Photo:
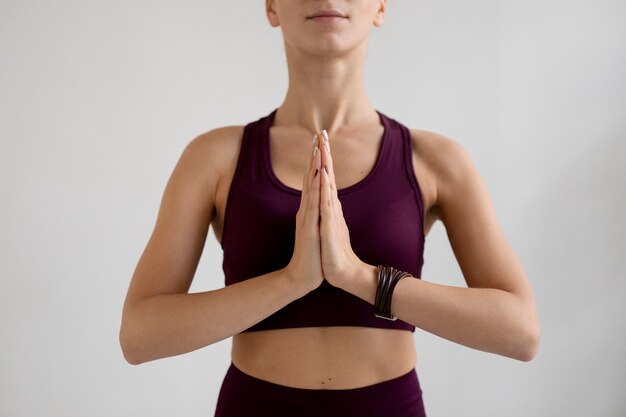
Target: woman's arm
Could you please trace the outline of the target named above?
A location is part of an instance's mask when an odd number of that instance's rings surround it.
[[[420,158],[427,158],[429,167],[435,175],[437,186],[436,216],[444,223],[453,251],[469,288],[441,285],[422,280],[407,278],[400,280],[395,288],[391,311],[393,315],[424,330],[460,344],[480,350],[494,353],[524,361],[530,361],[536,354],[540,338],[540,328],[532,290],[521,265],[498,225],[496,214],[485,185],[467,153],[459,144],[445,137],[431,133],[419,143]],[[363,263],[356,268],[348,288],[344,289],[374,305],[377,283],[376,266]]]
[[[224,164],[235,163],[242,132],[240,128],[226,127],[211,131],[194,139],[185,149],[166,186],[154,231],[134,272],[123,307],[119,339],[124,356],[129,363],[136,364],[193,351],[239,333],[272,314],[291,302],[305,295],[307,291],[292,283],[297,282],[284,269],[278,270],[215,290],[188,294],[214,213],[214,204],[219,172],[223,172]]]
[[[252,278],[215,290],[197,293],[165,294],[154,295],[135,302],[125,309],[126,322],[120,335],[120,340],[126,361],[135,365],[145,362],[186,353],[212,344],[239,333],[257,323],[308,292],[295,286],[296,280],[290,278],[285,268]]]

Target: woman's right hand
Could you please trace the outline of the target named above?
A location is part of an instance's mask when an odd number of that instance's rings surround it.
[[[295,240],[293,255],[285,270],[296,285],[303,288],[309,292],[319,287],[324,278],[321,263],[321,243],[319,229],[319,219],[320,215],[319,202],[320,198],[321,156],[320,142],[321,134],[315,134],[313,146],[311,149],[310,164],[304,176],[300,204],[296,217]],[[312,154],[316,148],[315,156]]]

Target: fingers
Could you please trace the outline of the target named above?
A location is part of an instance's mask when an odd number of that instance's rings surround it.
[[[322,170],[322,179],[320,203],[323,206],[322,211],[326,208],[332,208],[333,206],[334,197],[336,197],[336,187],[334,178],[334,172],[331,153],[330,151],[329,138],[326,130],[323,130],[321,138],[324,146],[320,146],[322,153],[322,159],[321,164],[327,168]]]
[[[305,190],[310,181],[309,182],[310,178],[311,171],[314,165],[314,156],[313,152],[315,148],[316,136],[315,134],[313,137],[311,151],[308,168],[304,173],[303,178],[303,192],[305,192]]]
[[[329,175],[323,165],[320,172],[321,187],[320,188],[320,204],[321,216],[323,217],[327,216],[327,214],[332,206],[330,179]],[[322,150],[323,155],[322,160],[325,156],[326,150]],[[322,165],[326,164],[327,160],[322,161]],[[325,167],[330,170],[328,166]]]
[[[314,218],[316,225],[319,217],[319,211],[318,207],[319,201],[319,189],[320,185],[319,178],[319,171],[321,163],[321,153],[319,147],[320,138],[318,138],[318,134],[315,134],[313,138],[313,145],[310,149],[311,151],[308,169],[306,171],[304,176],[299,211],[302,223],[306,223],[308,219]]]
[[[311,150],[308,168],[305,171],[303,175],[302,188],[299,210],[302,209],[303,201],[306,197],[307,193],[309,189],[309,185],[315,170],[315,156],[313,152],[316,147],[317,138],[317,134],[315,134],[312,140],[313,146],[310,148]],[[318,150],[315,154],[319,153],[319,148]]]
[[[336,192],[335,177],[332,156],[330,149],[329,137],[325,129],[324,129],[321,136],[325,145],[321,147],[323,151],[322,160],[322,164],[327,167],[327,173],[329,177],[329,183],[332,193]]]
[[[307,212],[307,218],[311,221],[313,226],[317,227],[319,222],[320,212],[319,208],[320,196],[321,172],[320,173],[321,165],[321,159],[322,159],[320,147],[318,141],[316,141],[316,154],[313,160],[312,175],[310,186],[307,192],[308,194],[307,198],[309,202],[309,206]]]

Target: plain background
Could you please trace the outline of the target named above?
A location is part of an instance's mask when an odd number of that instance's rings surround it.
[[[125,362],[118,341],[122,305],[131,275],[152,231],[165,184],[185,145],[197,135],[220,126],[246,123],[268,114],[283,101],[288,81],[281,32],[267,24],[262,0],[212,1],[0,1],[0,216],[0,416],[212,416],[222,379],[229,364],[231,338],[190,353],[133,366]],[[391,0],[384,25],[371,33],[366,70],[367,91],[376,108],[410,127],[435,131],[460,142],[471,155],[490,191],[502,228],[525,268],[537,299],[542,331],[540,350],[532,362],[523,362],[465,347],[416,328],[418,369],[428,416],[626,416],[626,283],[625,279],[626,185],[626,3],[620,0],[474,0],[423,1]],[[466,286],[440,221],[427,236],[423,279],[440,284]],[[191,292],[223,288],[222,252],[211,228]]]

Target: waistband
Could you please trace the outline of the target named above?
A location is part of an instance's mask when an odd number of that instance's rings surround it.
[[[241,413],[240,407],[249,407],[249,412],[264,410],[271,411],[275,416],[292,413],[298,409],[298,415],[352,416],[379,415],[389,417],[424,417],[425,413],[422,398],[422,391],[417,373],[415,368],[404,374],[395,378],[366,386],[347,389],[309,389],[286,386],[257,378],[242,371],[231,362],[223,382],[218,401],[218,415],[227,416],[226,409],[237,408]]]

